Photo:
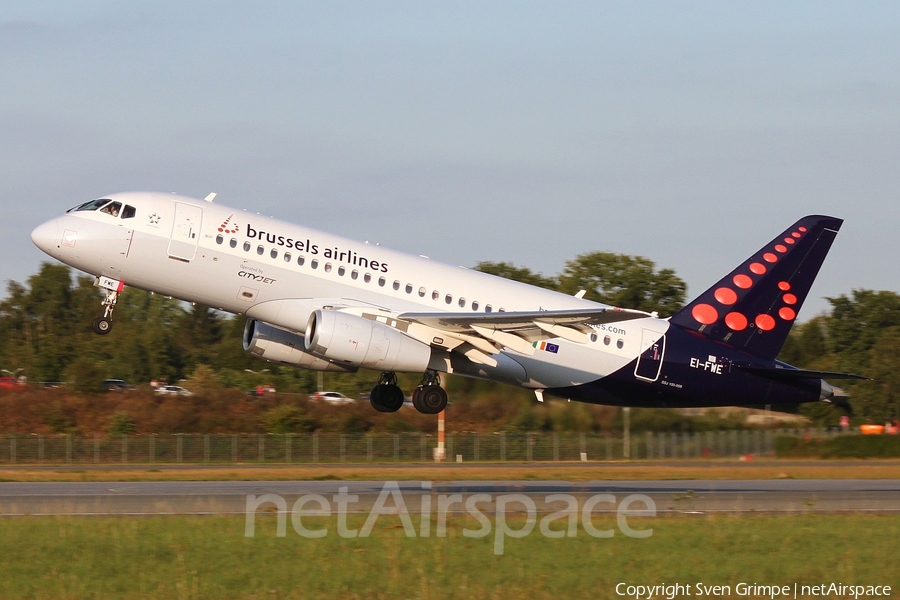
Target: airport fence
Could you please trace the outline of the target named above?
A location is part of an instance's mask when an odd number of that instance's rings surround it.
[[[415,433],[391,434],[321,434],[214,435],[192,434],[85,437],[70,435],[0,435],[0,464],[67,464],[244,463],[396,463],[429,462],[434,460],[438,443],[436,435]],[[508,462],[634,460],[683,458],[722,458],[744,456],[774,456],[775,438],[779,436],[827,437],[841,434],[824,430],[743,430],[685,433],[636,433],[626,438],[602,434],[501,432],[497,433],[454,433],[446,435],[444,456],[447,462]]]

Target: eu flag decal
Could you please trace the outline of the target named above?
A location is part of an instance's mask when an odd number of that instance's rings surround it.
[[[555,354],[558,353],[559,347],[557,344],[542,341],[540,342],[534,342],[533,345],[536,348],[540,350],[550,352]]]

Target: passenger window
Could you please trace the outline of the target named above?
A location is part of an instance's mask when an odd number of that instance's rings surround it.
[[[380,277],[378,281],[378,284],[380,287],[384,287],[386,283],[386,281],[384,277]]]
[[[445,303],[450,304],[451,304],[453,299],[451,294],[447,294],[445,297]]]
[[[229,243],[229,244],[231,248],[235,248],[237,245],[237,240],[234,238],[232,238]]]
[[[324,268],[325,272],[331,272],[332,268],[332,264],[329,262],[327,263],[326,263]]]
[[[249,242],[245,242],[243,245],[243,249],[245,252],[249,252],[251,248],[251,246]]]
[[[315,259],[313,259],[310,264],[311,268],[313,269],[317,269],[318,265],[318,261]]]
[[[399,281],[397,280],[395,280],[392,286],[395,291],[399,290],[401,285]]]
[[[491,313],[492,311],[493,310],[491,305],[489,303],[487,306],[486,304],[485,311],[487,313]]]
[[[291,253],[285,253],[284,256],[284,261],[290,263],[292,258]]]
[[[276,259],[278,255],[278,250],[273,248],[270,252],[270,256],[272,259]]]
[[[260,244],[257,248],[257,254],[261,256],[262,255],[264,254],[264,247],[261,245]]]
[[[498,312],[507,312],[504,310],[506,309],[502,307],[500,308],[499,308]]]
[[[358,277],[358,272],[357,270],[353,270],[351,273],[351,278],[352,280],[356,280]]]
[[[364,278],[364,282],[366,283],[370,283],[371,281],[371,274],[369,273],[365,273]]]
[[[421,297],[424,297],[426,293],[426,288],[424,287],[420,287],[418,291],[418,295]]]
[[[405,292],[408,294],[411,294],[413,290],[413,285],[408,283],[405,288]]]
[[[344,276],[346,272],[345,268],[342,266],[340,266],[338,270],[338,275],[340,276]]]
[[[466,304],[466,302],[465,298],[461,297],[460,299],[459,297],[458,303],[459,307],[464,308]]]
[[[220,245],[223,243],[224,239],[222,235],[220,233],[216,238],[216,243]]]
[[[298,256],[297,262],[299,266],[303,266],[305,262],[305,258],[303,255],[299,255],[301,256]]]
[[[608,346],[611,342],[611,340],[610,336],[606,335],[608,336],[604,336],[603,343]]]
[[[624,342],[622,339],[618,339],[616,345],[618,349],[622,349],[624,346]]]
[[[477,311],[479,307],[479,305],[478,301],[473,301],[471,305],[471,307],[473,311]]]
[[[129,205],[125,205],[123,209],[121,218],[125,219],[134,218],[136,214],[136,208]]]
[[[596,342],[598,338],[597,334],[595,333],[591,333],[590,338],[591,342]]]
[[[436,290],[435,289],[432,293],[432,300],[436,301],[439,299],[440,295],[438,291]]]

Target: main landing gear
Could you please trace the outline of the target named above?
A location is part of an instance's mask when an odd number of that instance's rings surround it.
[[[427,370],[423,376],[422,383],[412,392],[412,403],[417,410],[425,414],[436,414],[445,409],[448,399],[446,391],[440,387],[440,379],[437,372],[433,370]],[[370,403],[375,410],[381,412],[395,412],[402,407],[404,400],[403,392],[397,384],[396,375],[392,372],[384,372],[370,394]]]
[[[106,296],[101,304],[104,308],[104,316],[95,318],[92,323],[92,329],[96,334],[105,335],[111,331],[112,325],[112,316],[120,292],[124,289],[124,285],[120,282],[101,277],[96,284],[106,290]]]
[[[427,370],[423,376],[422,382],[415,389],[412,394],[412,401],[415,408],[420,412],[427,414],[437,414],[444,410],[448,402],[448,397],[446,391],[440,387],[440,378],[437,372],[433,370]]]
[[[392,372],[384,372],[370,394],[370,402],[373,408],[379,412],[394,412],[398,410],[402,407],[404,400],[403,392],[397,384],[397,380],[396,375]]]

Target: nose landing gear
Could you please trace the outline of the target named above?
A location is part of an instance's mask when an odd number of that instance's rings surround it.
[[[104,312],[103,316],[95,318],[92,323],[92,329],[94,333],[101,335],[106,335],[111,331],[112,325],[112,316],[120,292],[125,288],[122,282],[105,277],[99,277],[94,285],[103,288],[106,292],[106,296],[100,305],[104,307]]]

